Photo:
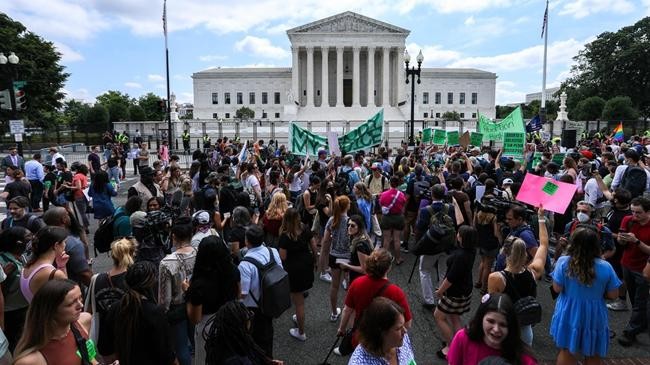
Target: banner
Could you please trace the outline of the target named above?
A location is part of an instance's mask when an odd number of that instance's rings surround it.
[[[458,145],[459,143],[459,132],[457,131],[451,131],[447,132],[447,142],[449,146]]]
[[[528,173],[525,177],[519,192],[516,197],[516,200],[532,205],[536,207],[542,204],[545,210],[561,214],[564,214],[573,197],[577,187],[575,184],[570,184],[561,182],[538,176]]]
[[[343,136],[338,138],[340,149],[347,154],[366,149],[379,145],[383,142],[383,127],[384,121],[383,108],[379,112],[358,127]]]
[[[444,145],[446,141],[446,132],[445,130],[441,130],[435,129],[437,130],[433,130],[433,144],[442,145]]]
[[[523,159],[523,151],[526,141],[526,137],[525,133],[521,133],[505,132],[503,135],[503,151],[502,155],[506,157],[512,157],[518,159]]]
[[[476,147],[482,147],[483,135],[482,133],[475,132],[471,132],[470,139],[470,144]]]
[[[294,154],[303,156],[308,154],[317,157],[319,149],[327,147],[327,138],[322,136],[317,135],[299,126],[292,121],[289,125],[289,150]]]
[[[478,127],[478,131],[483,134],[484,140],[491,141],[503,141],[503,132],[510,132],[525,133],[524,121],[522,115],[521,108],[517,107],[504,119],[498,122],[494,122],[482,115],[479,115]]]
[[[422,142],[425,143],[430,143],[433,139],[432,130],[431,128],[427,128],[423,130],[422,138]]]

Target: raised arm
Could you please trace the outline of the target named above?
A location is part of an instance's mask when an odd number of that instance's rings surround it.
[[[536,280],[540,280],[544,273],[544,269],[547,255],[549,242],[545,216],[543,207],[541,204],[538,209],[539,242],[540,244],[531,263],[528,266],[529,269],[533,274]]]

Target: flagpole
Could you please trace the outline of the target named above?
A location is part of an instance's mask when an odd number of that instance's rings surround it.
[[[543,69],[542,90],[540,112],[540,118],[543,125],[546,121],[546,91],[547,53],[548,29],[548,0],[546,2],[546,10],[545,12],[543,29],[544,33],[544,41],[543,64]],[[553,133],[551,125],[551,134]]]
[[[173,134],[171,120],[170,88],[169,65],[169,54],[168,45],[167,28],[166,5],[166,0],[164,0],[163,20],[163,24],[165,40],[165,47],[166,69],[166,90],[167,94],[166,109],[166,113],[168,129],[168,142],[169,148],[171,151],[174,147],[173,140]]]

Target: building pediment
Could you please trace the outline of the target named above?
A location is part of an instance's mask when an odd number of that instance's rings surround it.
[[[331,33],[378,33],[401,34],[408,35],[410,31],[387,23],[349,11],[326,18],[291,29],[287,31],[287,35],[300,34],[307,34],[312,33],[316,34]]]

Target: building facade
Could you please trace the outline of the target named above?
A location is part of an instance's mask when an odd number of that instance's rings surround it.
[[[291,43],[292,63],[291,68],[215,68],[193,73],[194,119],[233,119],[237,110],[246,106],[255,112],[255,119],[277,121],[363,121],[383,108],[385,120],[400,121],[410,119],[410,85],[405,83],[404,61],[405,41],[411,31],[351,12],[346,12],[288,30],[287,34]],[[495,96],[496,74],[474,69],[422,68],[421,83],[415,87],[415,118],[419,120],[431,120],[442,117],[445,112],[457,111],[462,119],[476,119],[478,112],[491,118],[495,118]]]
[[[545,93],[546,95],[546,100],[552,100],[558,102],[559,100],[559,96],[555,94],[558,92],[560,88],[558,87],[553,87],[551,88],[547,88]],[[542,92],[538,92],[534,93],[526,94],[526,98],[525,103],[528,104],[535,100],[541,100],[542,96]]]

